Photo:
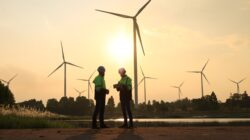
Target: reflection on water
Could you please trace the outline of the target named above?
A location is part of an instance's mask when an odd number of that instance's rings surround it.
[[[246,122],[250,122],[250,118],[190,118],[184,119],[186,118],[181,119],[177,118],[179,119],[134,119],[135,121],[140,122],[160,122],[177,123],[181,122],[183,123],[187,123],[204,122],[217,122],[221,123],[236,122],[242,122],[240,121]],[[123,121],[123,119],[111,119],[107,121],[113,121],[118,122]]]
[[[144,118],[146,119],[141,118],[139,119],[134,119],[134,121],[139,122],[156,122],[173,123],[194,123],[211,122],[227,123],[230,122],[250,122],[250,118],[183,118],[179,119],[178,117],[178,119],[172,118],[174,119],[168,118],[164,119],[163,117],[163,119],[151,118]],[[108,119],[104,121],[117,122],[121,122],[124,120],[121,118],[119,119]],[[92,121],[90,120],[69,120],[72,121]]]

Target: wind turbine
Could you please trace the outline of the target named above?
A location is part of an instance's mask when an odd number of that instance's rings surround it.
[[[205,74],[204,75],[204,71],[209,61],[208,59],[201,71],[189,71],[187,72],[193,73],[197,73],[201,75],[201,88],[202,98],[204,95],[204,91],[203,78],[205,78],[208,84],[210,84]]]
[[[146,100],[147,102],[146,97],[146,79],[157,79],[155,78],[146,76],[143,71],[141,67],[139,68],[141,68],[141,72],[143,76],[143,77],[139,83],[138,85],[140,85],[143,81],[144,83],[144,101],[146,105]]]
[[[81,94],[85,92],[85,90],[81,91],[80,91],[76,89],[75,90],[79,95],[80,98]]]
[[[237,93],[240,94],[240,88],[239,84],[243,82],[243,81],[247,79],[245,78],[237,82],[229,79],[230,81],[236,84],[237,88]]]
[[[68,96],[67,95],[67,73],[66,75],[67,69],[67,65],[69,65],[80,68],[82,69],[83,68],[79,66],[72,63],[66,61],[65,58],[63,47],[62,42],[61,40],[61,46],[62,54],[63,62],[52,72],[47,76],[49,77],[60,68],[63,66],[64,66],[64,97]]]
[[[6,83],[6,84],[8,88],[10,84],[17,76],[17,74],[15,75],[9,80],[8,81],[0,79],[0,81],[1,81],[5,83]]]
[[[105,11],[96,9],[96,11],[97,11],[113,15],[118,16],[123,18],[132,19],[133,21],[133,37],[134,53],[134,81],[135,97],[135,107],[139,106],[138,105],[138,79],[137,62],[137,45],[136,40],[137,42],[137,37],[136,37],[138,34],[139,39],[142,49],[144,55],[145,55],[144,48],[143,46],[141,37],[140,32],[139,26],[137,22],[137,18],[138,16],[146,7],[151,1],[152,0],[150,0],[145,4],[144,4],[134,16],[131,16],[117,13]]]
[[[180,96],[182,93],[181,87],[183,86],[184,82],[183,82],[178,86],[170,86],[177,89],[178,89],[178,93],[179,99],[180,101]]]
[[[95,70],[90,76],[88,79],[79,79],[77,80],[83,81],[88,83],[88,99],[90,99],[90,88],[92,92],[92,88],[91,83],[90,81],[95,72]]]

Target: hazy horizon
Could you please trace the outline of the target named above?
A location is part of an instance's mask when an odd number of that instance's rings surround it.
[[[66,60],[83,67],[83,70],[72,67],[67,68],[68,84],[67,90],[68,96],[75,97],[79,96],[74,89],[87,90],[87,83],[75,80],[81,78],[87,78],[100,65],[104,65],[107,69],[105,78],[106,78],[107,87],[111,89],[112,85],[120,79],[117,71],[121,67],[126,67],[129,76],[133,79],[132,25],[132,21],[97,12],[94,9],[101,9],[129,15],[134,15],[147,0],[126,1],[116,0],[99,1],[95,0],[78,0],[74,1],[58,0],[51,1],[47,0],[39,1],[29,0],[25,1],[4,0],[0,2],[0,35],[1,39],[0,46],[0,79],[8,80],[17,73],[18,77],[10,85],[17,102],[34,98],[45,102],[50,98],[60,99],[63,95],[63,69],[61,69],[48,78],[47,76],[62,62],[60,39],[63,43]],[[187,73],[190,70],[201,70],[208,58],[210,59],[205,73],[211,84],[204,83],[205,96],[215,90],[218,99],[224,101],[230,94],[236,92],[236,85],[227,79],[238,81],[246,77],[250,77],[249,55],[250,51],[250,20],[249,16],[250,8],[250,0],[217,0],[192,0],[188,1],[182,0],[171,1],[167,0],[153,0],[138,18],[140,28],[146,56],[143,55],[139,44],[138,46],[138,66],[142,66],[146,75],[158,78],[158,80],[147,80],[147,99],[152,100],[158,100],[173,101],[178,99],[178,93],[176,89],[169,87],[185,81],[182,90],[184,94],[180,97],[197,98],[201,97],[200,80],[200,75]],[[250,90],[248,79],[241,84],[241,92]],[[143,84],[139,88],[139,102],[144,102]],[[108,98],[113,95],[117,104],[118,101],[118,93],[112,89]],[[139,80],[143,77],[139,70]],[[93,92],[89,95],[93,100]],[[87,96],[87,92],[81,95]]]

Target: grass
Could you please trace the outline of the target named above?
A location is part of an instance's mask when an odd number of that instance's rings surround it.
[[[0,129],[24,129],[41,128],[70,128],[73,126],[69,124],[64,122],[55,121],[51,121],[45,118],[28,117],[24,116],[6,115],[1,115],[0,118]]]
[[[4,106],[6,107],[0,106],[0,115],[10,115],[28,117],[32,117],[49,118],[59,118],[64,117],[66,116],[56,114],[46,111],[41,111],[30,108],[20,107],[18,106],[14,107]]]
[[[66,116],[63,116],[52,113],[46,111],[42,111],[26,108],[22,108],[18,107],[14,108],[6,107],[0,107],[0,129],[21,129],[44,128],[69,128],[73,127],[72,125],[65,122],[60,121],[54,121],[58,118],[63,118]]]

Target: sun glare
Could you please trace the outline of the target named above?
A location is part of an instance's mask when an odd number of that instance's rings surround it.
[[[110,40],[108,44],[108,49],[110,56],[114,59],[119,63],[125,63],[125,61],[131,60],[132,56],[132,44],[131,39],[129,39],[128,35],[127,35],[123,33],[120,33],[118,34],[112,38]]]

